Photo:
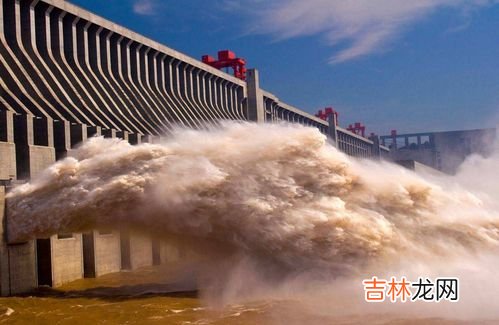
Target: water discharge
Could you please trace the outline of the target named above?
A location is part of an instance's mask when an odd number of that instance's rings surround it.
[[[228,123],[219,128],[206,131],[180,129],[161,144],[145,144],[134,146],[117,139],[92,138],[65,159],[56,163],[30,182],[15,188],[8,195],[8,233],[10,241],[20,241],[61,232],[73,232],[126,225],[168,238],[180,238],[183,244],[201,247],[204,253],[213,257],[210,269],[203,270],[207,276],[206,288],[216,288],[214,296],[229,300],[242,296],[263,297],[272,295],[321,297],[321,302],[311,299],[314,306],[327,305],[323,310],[336,306],[344,312],[360,312],[351,306],[366,309],[360,280],[364,277],[405,275],[413,280],[418,276],[460,276],[463,287],[462,298],[470,308],[459,308],[463,317],[477,314],[472,312],[479,305],[484,309],[478,315],[496,316],[497,305],[490,301],[499,290],[499,286],[484,283],[498,265],[496,256],[499,245],[499,209],[497,200],[498,188],[494,179],[499,163],[498,155],[488,159],[472,158],[462,168],[461,175],[454,177],[430,175],[423,177],[390,163],[353,159],[337,151],[318,130],[296,125],[261,125],[245,123]],[[425,308],[448,312],[447,306]],[[480,298],[472,292],[481,287]]]

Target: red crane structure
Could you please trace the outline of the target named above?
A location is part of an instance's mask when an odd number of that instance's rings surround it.
[[[326,107],[323,113],[323,110],[319,110],[315,115],[317,117],[326,121],[328,121],[330,115],[335,115],[336,119],[336,124],[338,127],[338,121],[339,113],[336,111],[331,107]]]
[[[233,75],[237,78],[242,80],[246,80],[246,60],[242,58],[237,58],[234,52],[227,50],[218,51],[218,60],[209,55],[202,55],[202,62],[211,66],[217,69],[229,68],[233,68]]]
[[[347,130],[360,136],[365,137],[365,132],[366,128],[363,124],[359,122],[356,122],[352,125],[351,123],[348,127]]]

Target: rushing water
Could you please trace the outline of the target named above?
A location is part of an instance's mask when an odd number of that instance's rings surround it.
[[[391,164],[350,159],[328,144],[326,138],[315,129],[297,126],[233,123],[208,131],[180,130],[162,144],[133,146],[123,141],[95,138],[88,141],[70,157],[55,164],[30,183],[16,188],[8,194],[9,239],[20,240],[62,232],[73,232],[119,224],[141,229],[166,238],[175,238],[178,244],[197,250],[205,261],[195,266],[198,275],[193,283],[200,289],[203,305],[220,308],[222,315],[216,316],[202,307],[197,299],[166,296],[123,299],[107,308],[131,319],[157,317],[187,317],[182,321],[209,319],[224,322],[224,317],[239,317],[237,322],[271,321],[275,314],[289,322],[311,319],[315,322],[346,321],[356,317],[382,314],[381,321],[396,317],[449,317],[463,319],[496,318],[499,308],[493,297],[499,292],[499,284],[490,283],[498,264],[499,232],[498,184],[494,179],[499,166],[497,154],[485,160],[475,157],[466,163],[457,177],[420,176]],[[369,304],[363,301],[362,279],[374,276],[405,276],[409,278],[447,276],[460,277],[462,288],[459,303]],[[74,301],[98,299],[99,305],[108,300],[83,296]],[[175,312],[167,305],[186,302]],[[143,307],[146,300],[156,307]]]

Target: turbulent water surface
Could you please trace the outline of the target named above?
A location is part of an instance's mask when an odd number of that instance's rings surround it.
[[[156,269],[147,268],[134,272],[106,275],[98,279],[78,280],[55,290],[43,289],[29,296],[23,297],[0,298],[0,323],[13,324],[150,324],[240,324],[244,325],[265,324],[285,324],[289,325],[316,324],[377,324],[404,325],[417,323],[428,324],[497,324],[493,321],[471,322],[422,315],[412,317],[384,314],[352,314],[340,316],[325,312],[320,312],[294,299],[264,299],[228,304],[222,307],[214,307],[207,304],[194,291],[170,292],[188,288],[181,285],[177,287],[170,285],[168,278],[186,270],[187,264],[181,267],[168,265],[164,268]]]
[[[136,228],[167,238],[174,238],[179,245],[189,246],[211,261],[197,265],[203,276],[195,279],[204,299],[212,304],[226,306],[239,301],[272,301],[276,299],[291,299],[312,310],[339,316],[349,313],[366,314],[378,313],[448,315],[458,318],[495,317],[499,306],[491,299],[499,290],[499,285],[485,282],[495,273],[499,240],[498,186],[495,181],[499,160],[496,154],[486,159],[475,157],[464,163],[458,176],[427,175],[423,177],[386,162],[363,161],[349,158],[328,144],[325,136],[314,129],[298,126],[233,123],[208,131],[179,130],[164,143],[132,146],[124,141],[96,138],[89,140],[70,157],[58,162],[30,183],[17,187],[8,194],[9,239],[16,241],[57,233],[120,225]],[[363,301],[362,278],[373,276],[406,276],[414,280],[419,276],[460,276],[462,289],[459,303],[389,305],[368,305]]]

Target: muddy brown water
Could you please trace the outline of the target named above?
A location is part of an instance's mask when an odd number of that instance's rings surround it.
[[[448,319],[434,318],[425,318],[407,319],[385,315],[380,316],[356,315],[337,317],[329,315],[319,315],[307,310],[297,301],[272,300],[268,301],[258,301],[229,305],[222,308],[212,308],[204,304],[197,291],[193,290],[185,283],[172,283],[166,279],[173,277],[173,273],[181,273],[185,271],[181,267],[150,267],[131,272],[124,272],[106,275],[96,279],[83,279],[72,282],[56,289],[42,288],[30,294],[16,297],[0,298],[0,324],[183,324],[352,324],[476,324],[476,322],[465,322]],[[498,324],[493,321],[480,324]]]

